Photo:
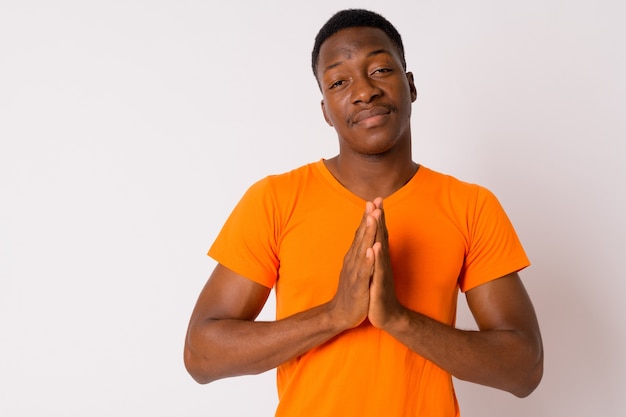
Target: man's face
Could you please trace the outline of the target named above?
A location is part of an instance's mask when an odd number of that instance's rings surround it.
[[[380,155],[390,150],[400,141],[410,141],[410,124],[411,104],[416,98],[416,91],[411,74],[404,71],[399,53],[387,35],[381,29],[365,27],[342,29],[327,39],[321,46],[318,64],[318,80],[323,95],[322,108],[326,122],[335,128],[338,134],[342,152],[350,151],[368,155]]]

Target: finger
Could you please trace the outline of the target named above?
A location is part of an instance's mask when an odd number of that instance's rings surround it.
[[[371,248],[374,243],[376,238],[377,228],[377,222],[375,218],[371,215],[367,215],[365,219],[361,234],[358,239],[355,239],[355,247],[356,255],[361,258],[366,256],[367,249]]]
[[[349,249],[346,258],[350,262],[357,261],[361,262],[366,253],[367,248],[370,248],[374,242],[377,230],[376,221],[372,216],[372,212],[375,208],[372,202],[367,202],[364,213],[358,228],[355,232],[355,236]]]
[[[387,234],[384,216],[384,212],[376,208],[372,214],[372,216],[376,222],[376,231],[375,242],[379,242],[385,247],[387,247]]]
[[[383,202],[381,198],[377,198],[374,202],[376,209],[377,229],[376,241],[382,243],[384,248],[388,248],[388,230],[386,224],[385,212],[383,208]]]
[[[355,241],[360,240],[366,232],[368,226],[367,225],[368,217],[370,217],[372,212],[375,208],[372,202],[367,202],[365,208],[361,221],[355,233]]]
[[[368,247],[365,251],[365,260],[361,264],[358,273],[357,273],[360,279],[367,280],[367,282],[371,282],[372,275],[374,274],[375,264],[376,260],[376,256],[372,247]]]
[[[374,259],[374,277],[373,275],[374,280],[379,279],[383,274],[385,266],[386,258],[383,252],[383,245],[379,242],[375,242],[372,248],[372,252]]]

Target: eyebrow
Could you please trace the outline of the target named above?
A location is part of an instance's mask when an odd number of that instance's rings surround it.
[[[377,55],[384,54],[391,55],[391,53],[387,50],[383,48],[375,50],[374,50],[368,53],[366,57],[369,58]],[[323,73],[325,73],[330,70],[339,66],[345,61],[341,60],[329,65],[324,68]]]

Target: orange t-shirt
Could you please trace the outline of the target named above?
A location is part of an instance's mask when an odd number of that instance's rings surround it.
[[[284,174],[270,176],[254,184],[245,194],[228,219],[209,252],[216,261],[243,276],[276,290],[276,317],[280,319],[329,301],[335,293],[344,255],[349,248],[364,211],[365,202],[342,186],[326,168],[322,160]],[[405,186],[384,200],[385,216],[389,233],[389,248],[397,295],[406,307],[451,326],[455,324],[457,293],[529,266],[529,262],[510,222],[494,195],[481,186],[465,183],[422,166]],[[458,416],[459,412],[450,374],[409,349],[388,334],[371,326],[366,320],[362,325],[344,332],[325,343],[279,366],[277,373],[279,403],[276,416],[338,416],[449,417]]]

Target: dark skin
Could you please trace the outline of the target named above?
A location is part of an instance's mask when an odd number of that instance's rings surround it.
[[[327,303],[273,322],[255,321],[271,290],[218,264],[201,293],[191,318],[185,345],[185,364],[190,374],[201,384],[221,378],[262,372],[276,367],[368,319],[372,325],[390,334],[400,342],[458,378],[508,391],[521,398],[530,394],[541,380],[543,369],[543,348],[537,319],[530,299],[517,273],[512,273],[469,290],[466,294],[468,305],[478,325],[478,331],[465,331],[440,323],[402,305],[396,297],[389,255],[383,200],[403,186],[416,173],[417,165],[411,159],[410,112],[416,93],[412,74],[404,72],[398,52],[383,31],[372,28],[351,28],[337,32],[322,44],[318,66],[318,81],[323,95],[322,110],[326,121],[337,130],[340,148],[339,155],[326,161],[327,168],[346,188],[366,201],[363,215],[352,244],[345,255],[336,293]]]

